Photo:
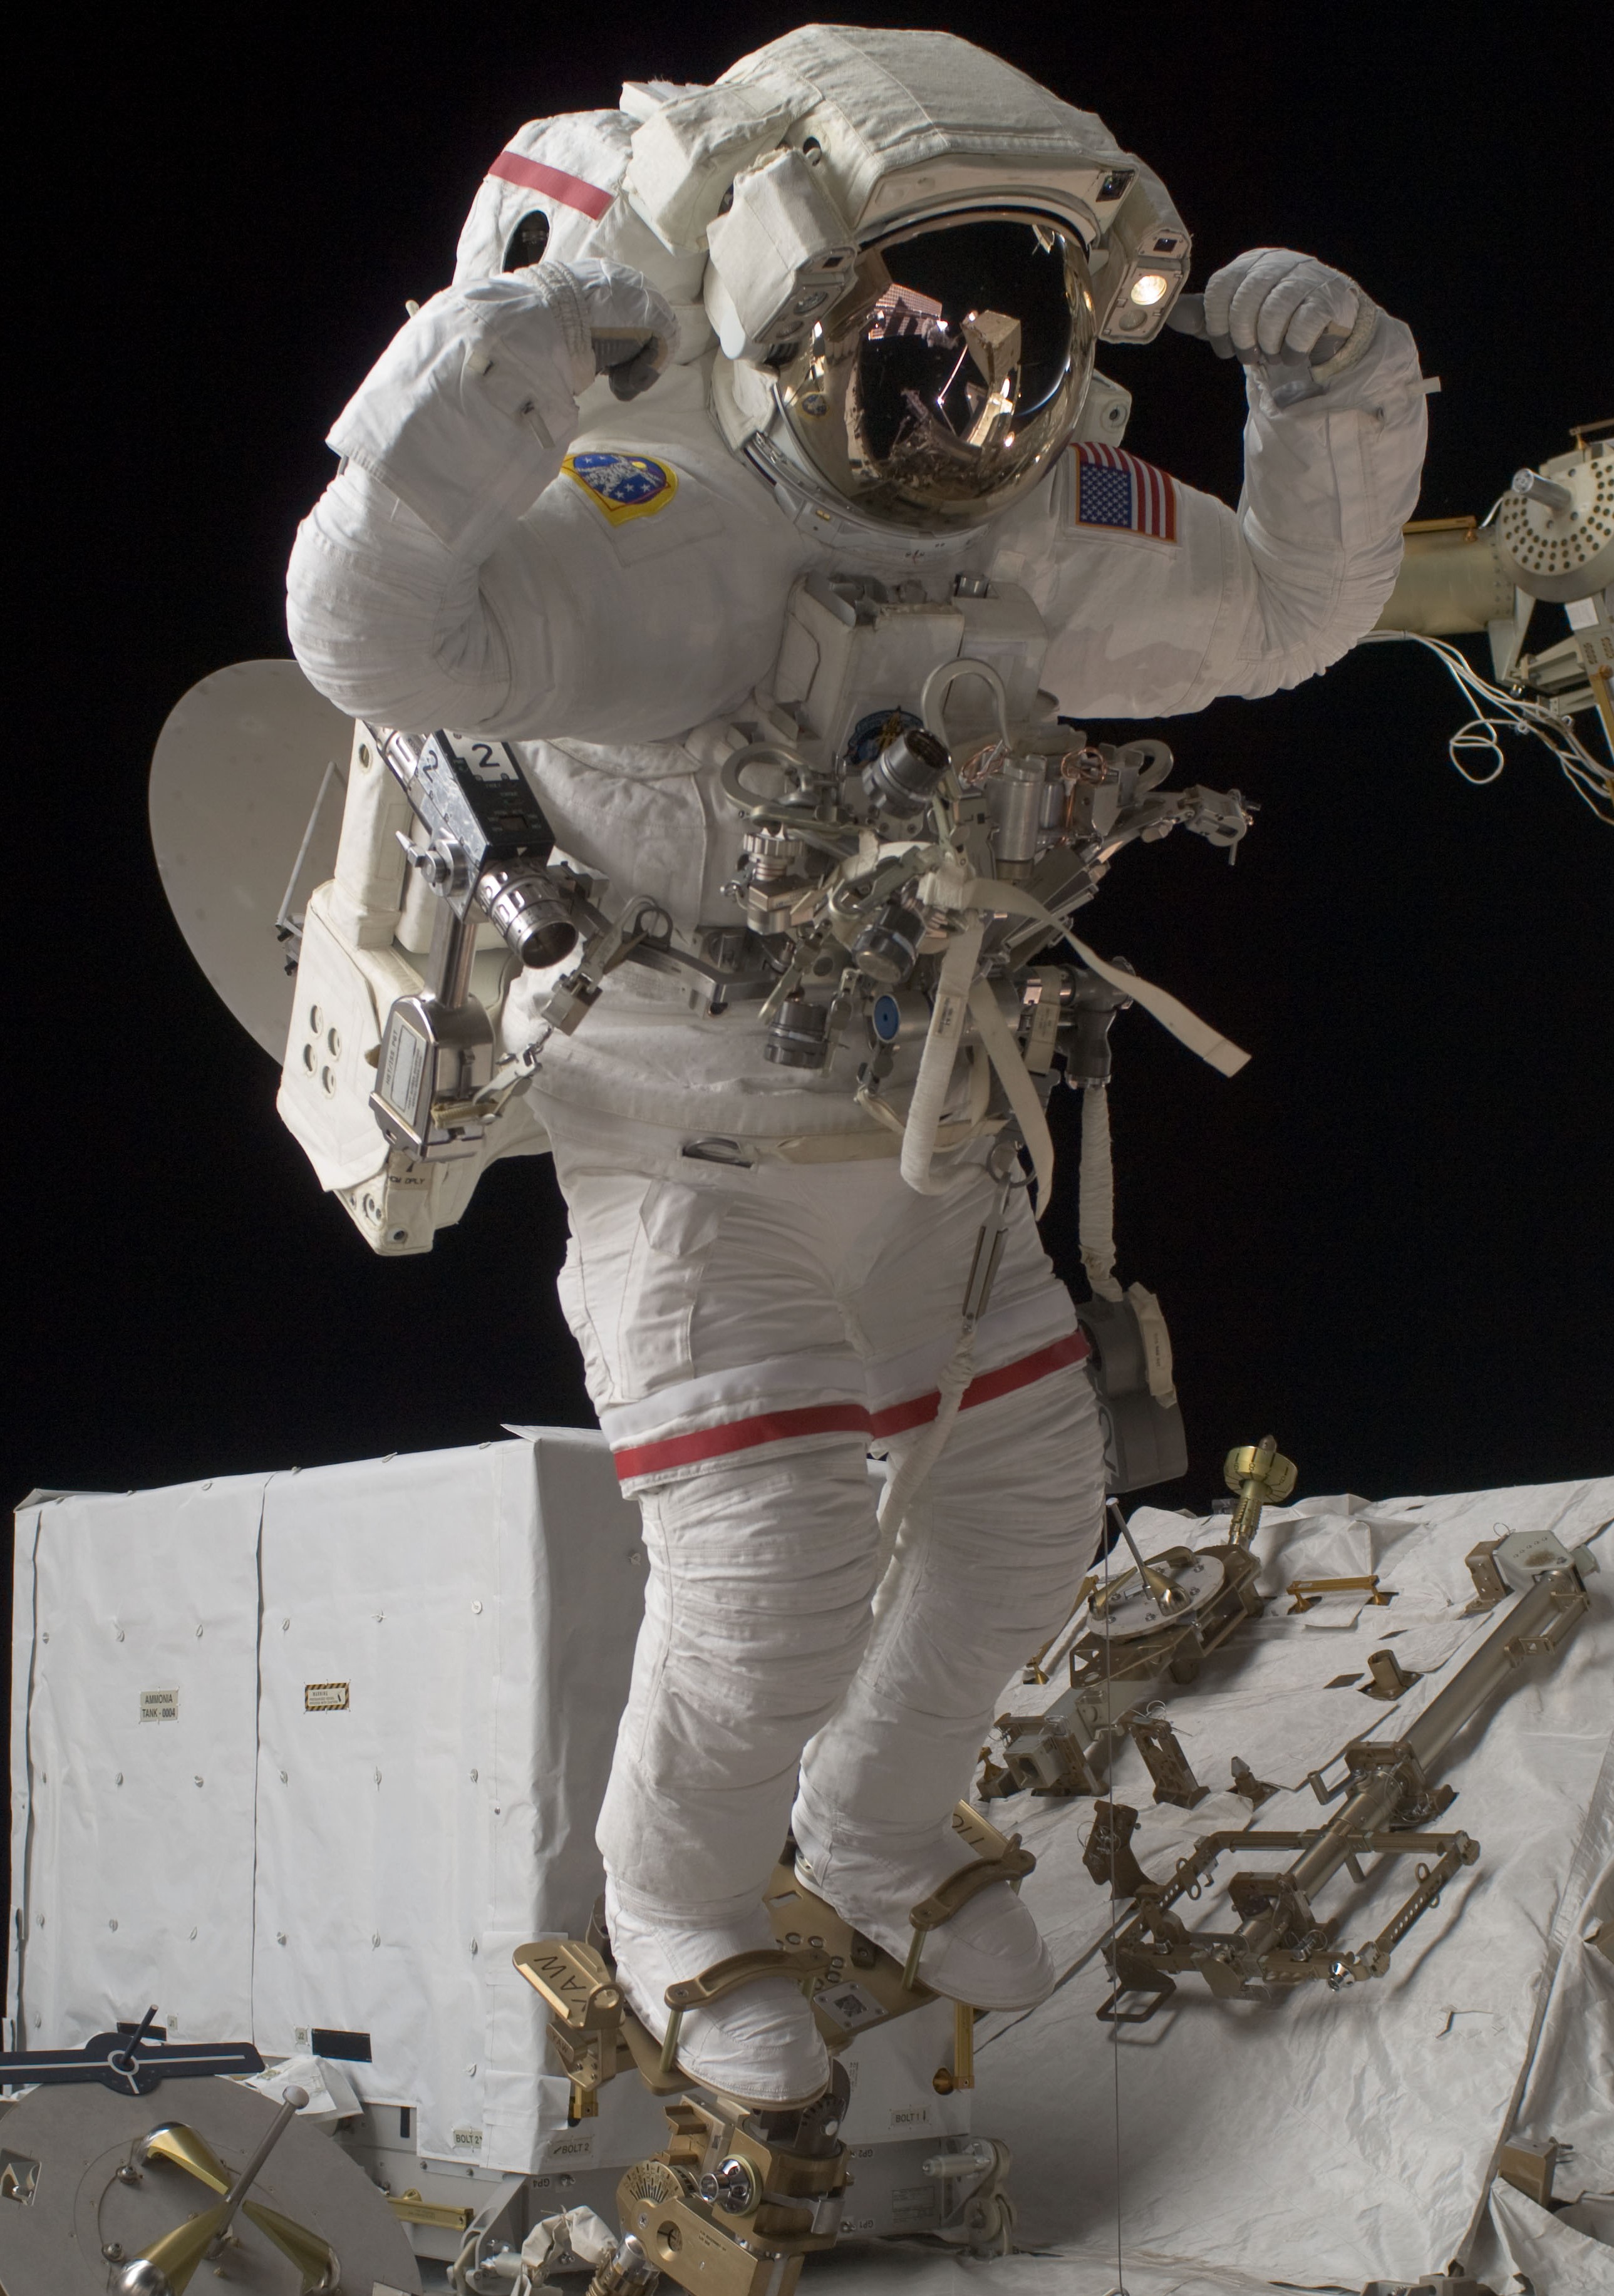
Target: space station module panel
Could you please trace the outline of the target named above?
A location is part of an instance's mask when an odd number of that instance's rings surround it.
[[[264,2054],[337,2056],[363,2101],[413,2108],[420,2155],[528,2173],[565,2134],[569,2084],[548,2074],[541,2005],[511,1964],[517,1944],[586,1923],[602,1880],[592,1838],[638,1622],[644,1575],[638,1511],[622,1499],[602,1436],[556,1429],[524,1440],[121,1495],[66,1495],[23,1507],[18,1517],[12,1734],[13,1920],[8,2030],[16,2045],[72,2046],[153,2004],[171,2038],[252,2039]]]
[[[409,2111],[408,2185],[448,2169],[458,2176],[612,2173],[665,2141],[661,2108],[637,2082],[613,2082],[595,2119],[568,2126],[571,2087],[548,2056],[544,2004],[512,1965],[515,1948],[538,1937],[584,1934],[603,1879],[593,1839],[642,1608],[645,1566],[638,1508],[622,1498],[603,1435],[548,1428],[476,1447],[144,1491],[37,1497],[17,1513],[12,1731],[12,1878],[7,2046],[71,2047],[154,2005],[170,2038],[251,2040],[269,2060],[310,2054],[337,2062],[364,2105]],[[937,2096],[930,2084],[951,2032],[950,2005],[940,2004],[858,2044],[854,2141],[888,2145],[968,2129],[968,2096]]]

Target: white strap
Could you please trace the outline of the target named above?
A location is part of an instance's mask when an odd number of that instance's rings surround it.
[[[1069,933],[1066,934],[1085,965],[1113,988],[1120,988],[1190,1049],[1227,1078],[1237,1074],[1249,1062],[1250,1054],[1209,1026],[1168,992],[1134,974],[1118,970],[1100,958],[1084,943]]]
[[[950,940],[941,965],[933,1010],[907,1118],[900,1160],[901,1177],[918,1193],[936,1193],[951,1182],[931,1179],[931,1165],[969,1003],[970,990],[984,935],[984,922],[974,916]]]
[[[1085,965],[1108,984],[1121,990],[1193,1052],[1224,1076],[1232,1077],[1248,1063],[1250,1055],[1198,1018],[1170,993],[1132,973],[1118,971],[1072,934],[1066,924],[1021,889],[997,879],[968,880],[961,889],[963,900],[972,906],[1033,918],[1069,940]]]
[[[1124,1294],[1114,1274],[1116,1250],[1114,1236],[1114,1179],[1107,1084],[1089,1079],[1083,1086],[1082,1133],[1079,1189],[1079,1229],[1081,1256],[1093,1297],[1118,1303]]]
[[[938,1406],[935,1416],[915,1438],[907,1457],[888,1481],[877,1508],[884,1556],[887,1562],[907,1514],[944,1447],[973,1374],[975,1324],[966,1320],[951,1357],[938,1377]]]
[[[969,1006],[979,1037],[999,1076],[1031,1157],[1038,1188],[1037,1219],[1042,1219],[1051,1200],[1054,1163],[1053,1144],[1040,1097],[1022,1060],[1016,1039],[1004,1021],[989,982],[976,981],[970,993]]]

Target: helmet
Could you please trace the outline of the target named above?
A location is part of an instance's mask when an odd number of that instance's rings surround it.
[[[1080,423],[1097,342],[1152,340],[1187,277],[1191,242],[1160,181],[1091,113],[1075,109],[1007,63],[950,33],[805,25],[744,58],[709,88],[646,81],[624,87],[620,110],[529,123],[494,163],[461,239],[456,283],[548,255],[595,254],[632,265],[651,278],[680,319],[677,364],[693,366],[718,337],[712,404],[729,444],[768,478],[801,523],[828,539],[846,522],[911,556],[934,554],[1035,486]]]
[[[730,443],[796,494],[885,530],[945,537],[976,528],[1037,484],[1077,429],[1099,341],[1151,340],[1187,276],[1191,243],[1160,182],[1091,114],[1075,110],[1002,61],[950,34],[807,25],[742,60],[711,89],[671,102],[637,129],[624,189],[639,215],[669,243],[706,239],[705,307],[720,338],[713,402]]]

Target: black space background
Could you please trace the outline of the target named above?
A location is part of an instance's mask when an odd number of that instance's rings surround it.
[[[275,1069],[212,996],[167,913],[145,834],[144,773],[165,713],[194,680],[237,659],[285,653],[281,580],[294,524],[332,473],[323,433],[404,312],[448,280],[457,227],[487,163],[525,118],[613,102],[624,76],[704,80],[795,20],[788,9],[333,7],[318,13],[251,4],[214,16],[57,14],[25,98],[13,250],[28,250],[12,363],[30,401],[12,437],[12,658],[9,685],[12,1356],[5,1463],[9,1501],[33,1486],[114,1488],[480,1440],[506,1420],[589,1423],[580,1366],[551,1294],[565,1225],[547,1163],[498,1168],[429,1258],[374,1260],[274,1116]],[[1166,727],[1183,780],[1239,785],[1263,807],[1237,870],[1188,837],[1127,856],[1083,930],[1178,992],[1256,1055],[1229,1084],[1133,1013],[1116,1029],[1122,1273],[1159,1291],[1173,1328],[1193,1461],[1164,1503],[1209,1504],[1225,1447],[1274,1431],[1308,1489],[1385,1495],[1581,1476],[1613,1468],[1610,894],[1614,842],[1533,747],[1494,789],[1466,788],[1445,759],[1461,699],[1421,650],[1375,648],[1288,696],[1220,705]],[[1162,172],[1197,239],[1195,280],[1248,244],[1315,250],[1409,320],[1439,377],[1421,516],[1485,511],[1517,466],[1563,449],[1569,423],[1614,413],[1597,217],[1608,200],[1608,141],[1542,48],[1580,20],[1433,7],[1187,6],[885,9],[881,21],[945,26],[978,39],[1091,109]],[[1102,363],[1137,393],[1130,445],[1200,487],[1237,494],[1241,401],[1236,372],[1172,336]],[[1070,1185],[1050,1225],[1062,1267],[1076,1267]],[[1537,644],[1565,626],[1542,609]]]

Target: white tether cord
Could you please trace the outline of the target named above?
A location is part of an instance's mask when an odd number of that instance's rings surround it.
[[[1247,1064],[1249,1055],[1200,1020],[1165,990],[1108,964],[1030,895],[993,878],[936,887],[966,918],[943,955],[931,1020],[905,1124],[900,1163],[902,1177],[919,1193],[936,1193],[950,1182],[932,1178],[931,1167],[967,1013],[972,1016],[984,1047],[997,1069],[1033,1160],[1039,1187],[1039,1217],[1051,1199],[1053,1146],[1042,1103],[988,983],[974,979],[984,931],[981,907],[1033,917],[1067,938],[1089,969],[1124,993],[1220,1072],[1231,1076]],[[909,1509],[943,1449],[972,1376],[976,1317],[966,1315],[953,1354],[938,1379],[938,1413],[886,1487],[879,1506],[879,1523],[888,1554]],[[1110,1162],[1107,1098],[1100,1088],[1098,1097],[1084,1096],[1081,1195],[1083,1253],[1095,1295],[1114,1300],[1124,1296],[1113,1277],[1113,1177]]]
[[[953,1353],[938,1378],[939,1403],[935,1417],[918,1438],[902,1465],[886,1484],[878,1506],[877,1516],[886,1561],[908,1511],[943,1448],[972,1376],[976,1323],[971,1317],[964,1322]]]
[[[1614,827],[1614,767],[1604,764],[1581,742],[1569,720],[1557,717],[1546,705],[1508,693],[1478,672],[1460,648],[1445,640],[1409,631],[1371,630],[1359,644],[1408,642],[1420,644],[1440,660],[1477,714],[1448,739],[1448,754],[1454,767],[1471,785],[1484,786],[1501,776],[1506,763],[1500,736],[1508,730],[1532,735],[1548,749],[1577,794],[1602,822]],[[1473,771],[1464,758],[1470,753],[1483,754],[1493,761],[1489,772]]]
[[[944,906],[1023,916],[1036,921],[1070,943],[1088,968],[1141,1007],[1200,1058],[1229,1078],[1238,1073],[1248,1062],[1250,1055],[1201,1020],[1173,995],[1140,976],[1112,966],[1071,932],[1067,922],[1058,917],[1022,889],[996,879],[961,879],[937,873],[921,884],[922,898],[944,900]]]
[[[1120,989],[1209,1064],[1230,1078],[1248,1063],[1249,1055],[1200,1020],[1174,996],[1137,975],[1109,965],[1026,892],[995,880],[974,879],[944,887],[963,898],[949,904],[964,910],[969,921],[951,939],[943,961],[931,1020],[905,1124],[900,1168],[904,1181],[920,1193],[935,1193],[948,1183],[932,1178],[931,1167],[967,1012],[973,1015],[979,1036],[997,1068],[1030,1150],[1039,1184],[1039,1218],[1050,1200],[1054,1153],[1042,1104],[987,983],[974,980],[985,922],[972,902],[1044,922],[1068,939],[1086,966],[1108,984]]]

